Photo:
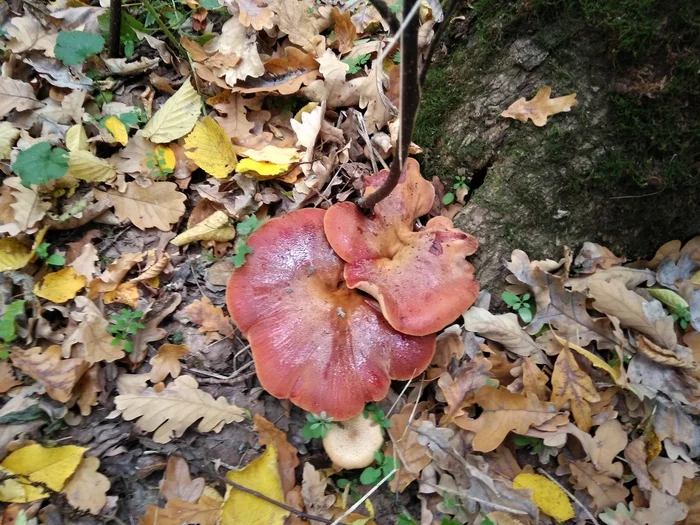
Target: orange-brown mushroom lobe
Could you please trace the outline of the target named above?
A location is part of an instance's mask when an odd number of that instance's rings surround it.
[[[266,222],[248,239],[247,244],[254,252],[247,257],[246,264],[232,274],[227,287],[227,304],[231,317],[250,343],[258,377],[263,387],[275,397],[286,399],[312,413],[324,412],[337,420],[346,420],[360,413],[365,403],[382,399],[387,393],[391,379],[407,380],[421,373],[429,364],[435,349],[435,336],[415,337],[397,332],[386,322],[373,299],[347,287],[343,280],[343,264],[328,244],[323,229],[324,210],[303,209]]]
[[[465,258],[476,251],[478,244],[474,237],[453,227],[452,221],[444,217],[430,219],[423,230],[413,231],[414,220],[430,211],[434,197],[434,190],[431,184],[421,177],[417,161],[409,158],[399,183],[389,196],[377,204],[372,214],[366,217],[355,204],[347,202],[335,204],[329,208],[323,221],[327,239],[334,250],[347,264],[344,271],[344,277],[348,287],[362,290],[376,298],[387,321],[397,330],[403,333],[419,336],[439,331],[457,318],[475,302],[479,289],[473,267]],[[368,178],[365,195],[373,192],[388,176],[386,169]]]

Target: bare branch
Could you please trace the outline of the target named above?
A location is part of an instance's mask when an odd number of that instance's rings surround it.
[[[121,18],[122,0],[111,0],[110,5],[110,16],[109,39],[109,58],[120,58],[121,54],[120,38],[121,32]]]
[[[400,27],[400,23],[394,14],[383,0],[370,0],[370,2],[375,8],[379,13],[382,18],[389,24],[391,32],[395,34],[398,33]]]

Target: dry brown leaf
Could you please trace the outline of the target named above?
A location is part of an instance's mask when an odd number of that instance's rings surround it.
[[[510,118],[518,120],[524,123],[531,119],[536,126],[544,126],[547,122],[547,117],[563,112],[569,112],[571,108],[577,104],[575,93],[565,96],[550,99],[551,93],[551,88],[547,86],[542,86],[532,100],[528,101],[523,97],[519,99],[501,113],[502,117]]]
[[[180,376],[159,393],[151,387],[140,394],[128,394],[115,396],[116,409],[126,421],[136,420],[136,426],[148,432],[155,432],[153,438],[156,443],[166,443],[175,437],[179,437],[191,426],[201,419],[196,428],[201,432],[219,432],[225,424],[244,420],[244,411],[238,407],[228,403],[224,397],[214,398],[209,394],[199,389],[196,380],[190,376]]]
[[[687,505],[689,510],[686,519],[682,523],[682,525],[700,525],[700,479],[695,479],[691,480],[687,479],[683,483],[682,488],[678,495],[678,500]]]
[[[184,345],[178,345],[166,343],[161,346],[156,354],[151,358],[150,363],[151,364],[150,379],[152,383],[157,383],[165,380],[169,375],[175,379],[180,375],[181,369],[180,359],[186,356],[189,351],[188,347]]]
[[[98,472],[100,462],[98,458],[92,456],[83,458],[77,469],[68,482],[61,491],[66,497],[70,505],[79,510],[86,511],[94,515],[98,515],[107,503],[107,492],[110,488],[111,484],[108,477]]]
[[[654,415],[654,430],[660,440],[664,440],[668,439],[673,444],[686,447],[687,445],[691,457],[696,457],[700,455],[700,428],[689,415],[684,412],[680,406],[665,402],[660,402],[656,407]]]
[[[213,489],[206,487],[203,496],[195,503],[190,503],[179,500],[169,500],[165,508],[160,508],[154,505],[149,505],[146,510],[146,514],[141,518],[140,525],[180,525],[194,523],[201,525],[218,525],[221,512],[221,506],[223,502],[223,498]]]
[[[354,24],[352,20],[352,15],[350,10],[342,11],[336,7],[333,7],[331,13],[334,23],[334,30],[338,47],[338,51],[342,54],[349,52],[353,47],[357,32]]]
[[[200,326],[199,332],[217,332],[226,337],[232,336],[235,330],[230,318],[225,315],[222,308],[214,306],[209,298],[205,296],[199,301],[199,298],[185,308],[185,312],[191,322]]]
[[[170,262],[170,256],[167,252],[163,252],[159,258],[155,259],[153,263],[145,268],[138,276],[130,280],[133,283],[148,281],[160,275],[168,266]]]
[[[112,362],[124,357],[123,344],[112,345],[113,335],[108,332],[109,323],[104,317],[102,313],[92,301],[83,296],[79,296],[75,298],[76,309],[69,314],[73,320],[79,323],[77,329],[62,343],[63,355],[83,358],[89,365],[101,361]]]
[[[14,374],[13,369],[10,363],[6,361],[0,361],[0,393],[4,393],[16,386],[24,384],[16,378]]]
[[[100,379],[100,364],[95,364],[83,374],[74,391],[73,397],[80,410],[81,416],[89,416],[92,411],[92,407],[98,405],[98,395],[102,390]]]
[[[101,276],[90,281],[88,297],[93,300],[98,297],[100,293],[105,293],[115,290],[131,269],[137,264],[143,261],[146,255],[145,253],[124,253],[117,260],[108,266]]]
[[[597,428],[595,435],[595,448],[588,451],[595,468],[601,472],[618,478],[622,477],[623,471],[623,464],[620,462],[613,462],[617,455],[626,448],[628,441],[628,437],[620,422],[616,420],[612,420],[606,422]]]
[[[699,469],[698,464],[681,461],[674,461],[668,458],[658,456],[649,465],[648,469],[650,474],[659,482],[661,488],[670,495],[677,496],[685,483],[686,479],[693,479],[696,475]]]
[[[652,360],[666,366],[690,369],[695,369],[697,364],[693,358],[693,355],[690,349],[680,346],[676,346],[675,351],[670,350],[661,347],[648,339],[642,335],[638,335],[635,342],[636,349]]]
[[[522,435],[532,426],[539,426],[553,419],[558,414],[553,404],[540,402],[533,393],[527,397],[512,393],[504,389],[498,389],[487,385],[480,388],[476,395],[476,403],[484,410],[477,419],[471,419],[464,417],[456,419],[455,423],[462,428],[476,432],[473,442],[473,450],[483,452],[488,452],[496,449],[503,441],[511,430]]]
[[[12,236],[19,234],[20,232],[33,233],[38,229],[37,223],[43,218],[51,207],[51,203],[45,200],[35,189],[27,188],[23,186],[19,177],[10,177],[3,180],[3,185],[12,189],[11,194],[15,201],[11,205],[13,212],[13,222],[0,225],[0,232],[5,232]]]
[[[133,363],[140,363],[145,357],[148,343],[163,339],[167,334],[166,330],[160,326],[163,320],[177,308],[183,299],[179,293],[169,292],[162,292],[150,307],[141,321],[146,327],[141,329],[132,337],[133,351],[129,355],[129,360]]]
[[[42,102],[37,101],[34,91],[31,85],[25,82],[19,80],[15,80],[3,75],[0,79],[0,117],[4,117],[13,110],[21,111],[39,108],[43,106]]]
[[[186,196],[178,191],[175,182],[154,182],[146,189],[134,182],[128,182],[126,186],[126,190],[123,194],[115,190],[102,191],[95,189],[95,195],[98,200],[109,199],[113,202],[116,216],[121,220],[129,220],[137,227],[143,230],[154,227],[164,231],[169,231],[173,224],[177,222],[184,213]]]
[[[246,27],[252,27],[255,31],[260,31],[264,29],[272,29],[274,26],[273,18],[275,14],[271,8],[267,4],[267,2],[260,2],[257,0],[237,0],[239,11],[238,19],[241,24]]]
[[[462,340],[461,329],[455,330],[451,327],[449,327],[437,336],[436,341],[436,350],[430,365],[426,373],[427,379],[431,380],[436,378],[446,371],[454,359],[458,361],[464,354],[465,350],[465,346]]]
[[[549,380],[548,376],[539,369],[532,359],[525,357],[522,363],[522,376],[523,388],[525,392],[532,392],[542,401],[549,399],[550,391],[548,387],[546,386]]]
[[[313,15],[309,15],[309,9],[312,5],[306,0],[273,0],[269,3],[278,16],[278,27],[280,31],[287,34],[290,41],[295,44],[301,47],[306,51],[314,54],[318,57],[323,51],[323,47],[325,44],[325,38],[319,34],[319,30],[315,24]]]
[[[360,95],[359,104],[360,108],[366,109],[364,114],[366,126],[369,133],[373,133],[381,129],[395,116],[390,108],[391,104],[384,93],[384,86],[388,79],[387,75],[383,72],[382,67],[378,60],[375,60],[368,75],[363,81]]]
[[[219,101],[213,105],[214,109],[222,116],[215,117],[215,119],[230,138],[236,143],[240,143],[251,137],[251,133],[255,124],[247,119],[247,113],[246,100],[240,94],[228,92],[226,101]]]
[[[223,77],[228,86],[234,86],[238,80],[243,80],[247,77],[257,78],[264,74],[265,70],[257,46],[257,33],[248,34],[246,27],[236,18],[231,18],[222,26],[220,35],[205,44],[204,50],[210,55],[203,64],[210,69],[218,77]]]
[[[675,524],[681,522],[685,519],[688,513],[688,509],[685,504],[681,503],[675,498],[653,487],[649,501],[649,507],[645,508],[635,509],[634,518],[635,525],[648,525]]]
[[[310,462],[305,462],[302,477],[302,496],[305,508],[311,514],[328,519],[333,516],[333,506],[336,500],[336,496],[329,494],[325,494],[329,483],[328,479],[319,472],[314,467]]]
[[[593,499],[594,512],[597,513],[606,508],[610,507],[614,507],[619,503],[624,502],[629,494],[629,490],[623,485],[621,481],[616,481],[607,475],[597,472],[591,463],[587,463],[582,461],[574,461],[567,464],[571,472],[571,479],[572,483],[576,489],[581,490],[585,489]]]
[[[137,284],[133,282],[129,282],[125,283],[120,283],[114,290],[106,292],[103,297],[103,302],[106,304],[118,303],[127,305],[134,309],[137,308],[140,295]]]
[[[288,442],[286,433],[281,430],[277,429],[274,425],[259,414],[255,414],[254,419],[254,429],[258,434],[258,443],[263,446],[273,443],[278,452],[278,465],[283,492],[286,494],[293,489],[296,484],[295,468],[299,465],[298,453],[297,449]]]
[[[590,402],[599,402],[600,397],[589,375],[580,368],[573,354],[569,349],[565,348],[559,355],[555,364],[552,375],[552,394],[551,401],[556,405],[558,409],[562,409],[568,402],[577,425],[586,432],[592,427]]]
[[[84,276],[88,281],[92,280],[97,270],[97,262],[99,258],[95,247],[92,243],[88,243],[83,246],[80,254],[67,265],[72,267],[78,275]]]
[[[584,242],[582,247],[573,264],[578,268],[580,268],[579,273],[587,274],[595,272],[599,268],[603,270],[607,270],[615,266],[625,263],[627,259],[618,257],[606,247],[592,242]]]
[[[392,439],[387,444],[385,454],[388,457],[396,455],[398,462],[399,470],[389,484],[392,491],[403,491],[411,483],[419,477],[421,473],[430,463],[431,459],[425,446],[418,442],[419,434],[408,428],[410,424],[413,429],[419,427],[423,421],[428,421],[429,416],[423,404],[419,404],[414,414],[415,405],[411,403],[404,406],[400,412],[391,416],[391,425],[387,430]]]
[[[307,85],[317,78],[319,74],[319,63],[313,55],[293,47],[287,47],[285,50],[285,57],[275,58],[268,60],[265,64],[265,68],[267,72],[277,77],[284,79],[284,82],[274,82],[272,85],[262,84],[258,87],[264,88],[264,91],[276,91],[283,95],[296,93],[300,89],[302,85]],[[256,92],[261,90],[250,88],[242,90],[244,92]]]
[[[187,462],[183,458],[176,456],[171,456],[168,460],[163,480],[160,487],[161,493],[166,501],[177,500],[183,501],[189,503],[194,503],[198,501],[202,495],[205,487],[205,482],[204,478],[191,479],[190,472]]]
[[[28,349],[14,349],[11,355],[11,359],[14,366],[43,385],[49,397],[62,403],[68,402],[78,381],[90,366],[84,359],[77,358],[61,359],[61,347],[54,345],[48,348],[42,354],[40,346]]]
[[[439,422],[443,426],[464,415],[464,409],[472,405],[475,399],[475,394],[478,389],[492,381],[493,376],[490,371],[492,364],[482,356],[478,356],[473,360],[469,362],[461,368],[451,377],[449,373],[445,372],[440,376],[438,383],[447,403],[445,413]]]

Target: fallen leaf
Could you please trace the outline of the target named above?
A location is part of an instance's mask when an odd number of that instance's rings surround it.
[[[386,457],[397,455],[399,469],[394,478],[389,481],[390,490],[403,492],[411,483],[419,478],[422,471],[430,464],[431,460],[424,445],[419,442],[419,434],[412,430],[420,426],[423,421],[428,421],[429,416],[426,410],[419,407],[414,411],[415,404],[406,404],[400,412],[391,416],[391,425],[387,430],[392,439],[387,445],[385,452]]]
[[[629,490],[623,485],[621,481],[617,481],[607,475],[596,471],[592,464],[581,461],[574,461],[567,464],[571,472],[571,480],[574,487],[579,490],[585,490],[589,493],[593,500],[594,512],[597,513],[609,507],[614,507],[618,504],[624,502],[629,494]]]
[[[562,409],[568,402],[577,425],[584,431],[589,431],[592,425],[590,403],[600,401],[600,397],[589,375],[584,372],[578,365],[573,354],[569,349],[565,348],[558,356],[552,374],[552,394],[551,401],[556,404],[557,409]]]
[[[0,79],[0,117],[4,117],[13,110],[22,111],[40,108],[43,104],[37,100],[32,86],[28,83],[13,79],[3,75]]]
[[[97,263],[99,259],[95,245],[89,242],[83,246],[79,254],[71,260],[67,256],[68,266],[73,268],[78,275],[81,275],[90,281],[94,276],[97,270]]]
[[[20,135],[20,131],[10,122],[0,122],[0,160],[9,159],[12,148],[17,139]]]
[[[257,0],[238,0],[239,14],[238,19],[241,24],[246,27],[252,27],[255,31],[260,31],[264,29],[271,29],[274,27],[273,18],[275,14],[273,10],[268,6],[266,2],[261,2]]]
[[[156,354],[151,358],[150,363],[151,364],[150,379],[154,384],[165,380],[169,375],[175,379],[180,375],[181,369],[180,359],[186,356],[189,351],[188,347],[183,345],[168,344],[161,345]]]
[[[515,394],[503,389],[499,389],[486,385],[478,390],[475,401],[484,410],[477,419],[459,418],[454,422],[462,428],[476,432],[473,442],[473,450],[481,452],[488,452],[496,449],[503,441],[511,430],[522,435],[532,426],[542,425],[556,416],[557,412],[553,404],[540,402],[532,393],[527,397]]]
[[[145,257],[145,253],[124,253],[117,260],[108,266],[101,276],[91,281],[89,287],[90,290],[88,296],[91,300],[97,298],[99,294],[115,290],[134,265],[143,261]]]
[[[623,471],[623,466],[621,462],[613,462],[619,453],[624,450],[628,442],[628,437],[620,422],[616,420],[612,420],[604,423],[597,428],[595,435],[595,448],[588,451],[595,468],[601,472],[618,478],[622,477]]]
[[[227,494],[221,510],[221,525],[283,525],[289,511],[262,499],[228,486]],[[228,480],[258,492],[276,501],[284,503],[284,495],[278,469],[278,451],[272,442],[266,448],[262,455],[240,470],[231,470],[225,475]]]
[[[336,7],[333,7],[331,13],[334,23],[334,30],[338,46],[338,51],[342,54],[348,53],[353,48],[357,33],[356,28],[352,20],[352,14],[350,10],[342,11]]]
[[[218,101],[213,105],[214,109],[221,115],[214,118],[222,128],[227,136],[231,138],[234,142],[239,143],[250,137],[255,124],[247,119],[247,115],[246,100],[240,94],[228,93],[226,99]],[[254,1],[252,0],[243,0],[246,1]]]
[[[232,240],[236,236],[235,228],[231,225],[231,221],[226,213],[222,211],[215,211],[212,215],[183,232],[170,241],[174,246],[182,246],[194,242],[204,240],[211,241],[224,242]]]
[[[175,94],[167,100],[153,116],[143,129],[142,136],[156,143],[167,143],[178,139],[190,132],[197,122],[201,109],[201,102],[200,95],[193,87],[188,77]]]
[[[546,386],[549,381],[549,377],[539,369],[535,363],[528,357],[524,357],[522,364],[522,374],[523,390],[526,392],[533,392],[542,402],[548,399],[550,395],[550,389]]]
[[[687,447],[691,457],[696,457],[700,455],[700,426],[696,425],[693,419],[678,406],[674,404],[666,402],[659,402],[655,410],[653,422],[655,432],[660,440],[667,440],[676,445]]]
[[[77,358],[62,359],[60,346],[55,345],[49,347],[42,354],[40,346],[28,349],[14,349],[11,355],[11,359],[14,366],[43,385],[50,398],[63,403],[68,402],[72,395],[73,390],[78,381],[90,366],[85,360]]]
[[[146,510],[146,514],[141,518],[140,525],[180,525],[194,523],[201,525],[218,525],[223,500],[217,492],[209,487],[205,487],[204,493],[196,503],[190,503],[179,500],[169,500],[164,508],[160,508],[153,505],[149,505]]]
[[[230,318],[225,315],[222,308],[214,306],[211,302],[208,297],[204,296],[201,300],[198,299],[189,305],[184,310],[191,322],[200,325],[199,332],[217,332],[226,337],[233,335],[234,331],[234,327]]]
[[[45,216],[47,211],[51,208],[51,203],[43,198],[36,189],[27,188],[22,183],[20,178],[16,177],[10,177],[3,180],[3,185],[12,188],[11,194],[15,201],[11,206],[13,213],[13,222],[9,224],[0,225],[0,232],[4,232],[14,236],[21,232],[32,233],[39,228],[35,225]]]
[[[690,369],[694,369],[698,365],[695,361],[691,350],[678,344],[674,350],[663,348],[641,335],[638,335],[635,341],[635,348],[650,359],[656,362],[666,366]]]
[[[575,93],[565,96],[550,99],[551,93],[551,88],[547,86],[542,86],[534,97],[528,102],[524,97],[519,99],[501,113],[501,117],[516,119],[524,123],[531,119],[536,126],[544,126],[547,122],[547,117],[563,112],[569,112],[571,108],[577,104]]]
[[[153,262],[146,267],[138,276],[131,279],[130,283],[134,284],[140,282],[148,282],[159,276],[168,266],[170,263],[171,258],[167,252],[163,252],[157,259],[155,256],[155,251],[152,251],[153,257],[150,258]]]
[[[100,375],[100,365],[96,364],[91,367],[83,374],[75,388],[73,394],[73,398],[78,406],[82,416],[89,416],[92,412],[92,407],[97,406],[98,402],[98,396],[102,390]]]
[[[78,323],[76,330],[62,342],[63,355],[79,357],[91,364],[103,361],[109,363],[124,358],[123,344],[113,345],[114,336],[107,331],[109,324],[100,310],[89,298],[76,296],[76,309],[70,313],[71,319]],[[78,348],[72,348],[77,344]]]
[[[314,22],[314,17],[309,15],[308,11],[310,7],[310,3],[305,0],[272,0],[270,4],[279,18],[277,23],[279,30],[287,34],[291,42],[298,45],[308,52],[313,53],[318,56],[322,51],[321,47],[325,42],[325,38],[319,35],[319,31]]]
[[[140,394],[128,394],[115,396],[116,409],[126,421],[136,420],[136,426],[148,432],[155,431],[153,438],[156,443],[166,443],[175,437],[180,437],[188,428],[201,419],[196,428],[201,432],[219,432],[225,424],[244,420],[243,410],[234,405],[229,404],[223,396],[215,400],[210,394],[198,389],[197,381],[189,376],[180,376],[159,393],[151,387]]]
[[[46,448],[39,444],[34,444],[19,449],[11,453],[0,465],[4,469],[17,476],[17,479],[6,480],[0,487],[0,501],[23,503],[45,498],[49,496],[41,486],[34,484],[41,484],[53,491],[61,491],[68,479],[77,469],[87,448],[75,446],[66,446],[51,448]]]
[[[44,51],[47,56],[53,57],[53,51],[56,44],[57,32],[50,33],[45,30],[40,21],[29,13],[24,16],[12,18],[6,30],[7,35],[11,37],[5,46],[16,55],[30,50]]]
[[[194,503],[198,501],[202,495],[205,487],[205,482],[204,478],[199,478],[191,479],[190,472],[187,462],[183,458],[176,456],[171,456],[168,460],[165,471],[164,477],[160,487],[161,493],[166,501],[177,500],[183,501],[189,503]]]
[[[70,505],[79,510],[86,511],[94,515],[98,515],[107,503],[107,491],[112,487],[108,477],[98,472],[100,462],[98,458],[94,457],[84,457],[79,465],[77,469],[68,482],[61,491],[66,497]]]
[[[18,380],[15,376],[13,370],[12,366],[6,361],[0,361],[0,393],[4,393],[16,386],[23,384],[23,382]]]
[[[302,476],[302,488],[301,493],[304,505],[308,512],[314,515],[328,519],[333,515],[332,509],[337,497],[332,494],[326,494],[326,490],[328,486],[329,482],[328,478],[318,471],[314,467],[310,462],[304,464]]]
[[[288,442],[286,433],[278,429],[270,422],[258,414],[254,415],[254,429],[258,434],[258,443],[262,446],[273,444],[278,452],[278,462],[280,478],[283,491],[285,494],[293,489],[296,484],[295,468],[299,465],[298,453],[297,449]]]
[[[94,190],[97,200],[110,199],[114,204],[115,213],[120,220],[129,220],[137,227],[143,230],[154,227],[164,231],[169,231],[172,225],[177,222],[185,212],[185,204],[186,196],[182,193],[177,191],[177,185],[172,182],[155,182],[146,188],[142,187],[135,182],[128,182],[124,193],[120,193],[114,190],[104,191]]]
[[[681,503],[675,498],[655,488],[651,489],[651,495],[648,508],[636,509],[634,516],[635,524],[644,525],[674,524],[680,522],[685,519],[688,513],[688,509],[685,504]]]
[[[116,174],[116,169],[108,161],[99,158],[88,151],[79,150],[77,151],[71,151],[68,158],[68,166],[69,174],[78,179],[93,183],[107,182],[115,178]]]
[[[491,381],[493,376],[490,371],[492,364],[483,357],[478,356],[462,367],[451,377],[449,373],[445,372],[440,376],[438,383],[447,403],[444,414],[440,421],[440,425],[444,426],[465,414],[463,410],[474,404],[477,390]]]
[[[364,115],[368,132],[372,133],[379,130],[385,126],[394,116],[390,108],[391,104],[383,91],[383,86],[387,83],[388,77],[384,72],[379,60],[375,60],[368,75],[364,80],[361,87],[359,103],[360,108],[365,109]]]
[[[301,122],[291,119],[290,124],[297,136],[296,144],[305,148],[306,152],[303,158],[303,163],[302,168],[306,174],[311,173],[311,164],[314,159],[315,144],[319,134],[325,111],[325,107],[322,105],[315,107],[311,112],[301,114]]]
[[[54,303],[61,304],[75,298],[76,294],[85,287],[87,280],[84,276],[77,274],[74,268],[68,267],[55,272],[45,275],[42,280],[36,283],[33,290],[35,295],[48,300]]]
[[[656,457],[649,465],[649,473],[659,482],[660,486],[664,491],[673,496],[677,496],[681,490],[684,484],[686,479],[693,479],[696,475],[699,469],[696,464],[679,461],[674,461],[664,457]]]
[[[185,155],[192,160],[205,171],[216,178],[226,178],[236,166],[237,160],[230,140],[226,133],[216,121],[209,117],[204,117],[197,123],[192,132],[184,139]]]
[[[221,29],[220,34],[205,44],[204,49],[210,56],[204,61],[203,65],[211,69],[216,77],[223,77],[228,86],[235,86],[238,80],[243,80],[247,77],[258,78],[266,72],[258,50],[258,38],[255,32],[249,33],[245,26],[236,18],[231,18],[225,22]]]
[[[118,303],[127,305],[134,309],[137,308],[140,295],[137,284],[134,282],[129,282],[125,283],[121,283],[113,290],[106,292],[103,297],[103,302],[106,304]]]
[[[128,142],[128,130],[124,124],[117,116],[111,115],[104,121],[104,125],[107,130],[111,133],[115,140],[123,146],[126,146]]]
[[[564,522],[575,517],[575,513],[572,505],[566,493],[557,485],[544,476],[536,474],[520,473],[513,481],[513,487],[517,489],[525,488],[533,490],[533,498],[538,507],[546,514],[550,516],[559,522]]]
[[[245,158],[238,162],[236,169],[236,173],[244,173],[263,180],[275,178],[286,174],[290,168],[290,164],[276,164],[268,162],[252,160],[254,159]]]
[[[687,519],[683,522],[683,525],[696,525],[700,524],[700,479],[695,479],[691,480],[687,479],[683,482],[682,488],[678,495],[678,500],[687,505],[689,509]]]

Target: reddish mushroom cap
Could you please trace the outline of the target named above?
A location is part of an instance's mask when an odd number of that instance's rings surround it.
[[[232,318],[250,342],[258,376],[263,387],[273,396],[291,401],[305,410],[315,413],[325,412],[338,420],[348,419],[360,413],[366,402],[380,400],[386,395],[391,379],[409,379],[423,371],[431,360],[435,347],[435,336],[415,337],[396,332],[383,318],[373,299],[349,288],[343,282],[343,263],[332,250],[323,233],[324,210],[302,209],[265,223],[246,242],[253,249],[244,266],[233,273],[227,285],[227,305]]]
[[[399,183],[389,196],[377,204],[371,216],[365,216],[355,204],[346,202],[333,205],[329,208],[324,221],[325,233],[332,248],[347,263],[344,274],[347,286],[365,291],[377,299],[385,318],[397,330],[403,333],[420,336],[436,332],[454,320],[474,303],[480,287],[473,275],[473,267],[465,258],[476,251],[478,244],[474,237],[453,227],[452,221],[444,217],[436,217],[428,221],[426,228],[413,232],[414,220],[430,211],[434,197],[434,190],[431,184],[421,177],[417,160],[408,159]],[[374,192],[388,176],[387,169],[369,177],[365,195]]]

